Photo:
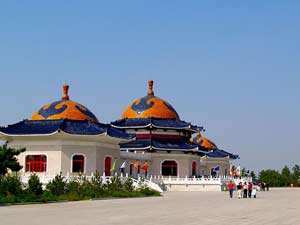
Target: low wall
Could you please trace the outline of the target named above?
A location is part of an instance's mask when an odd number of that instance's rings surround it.
[[[164,191],[222,191],[227,190],[227,185],[231,180],[235,183],[237,183],[247,181],[246,178],[241,178],[235,179],[231,177],[212,177],[190,178],[184,177],[186,178],[174,177],[173,177],[151,176],[149,180],[154,183],[158,184]]]
[[[221,191],[221,185],[219,184],[201,184],[203,185],[197,184],[167,184],[163,185],[163,190],[166,191]]]

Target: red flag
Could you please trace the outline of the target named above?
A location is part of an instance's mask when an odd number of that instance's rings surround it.
[[[146,163],[144,163],[141,168],[142,170],[147,171],[148,167],[148,164]]]

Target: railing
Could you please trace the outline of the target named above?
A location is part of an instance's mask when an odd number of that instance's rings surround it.
[[[252,181],[252,177],[246,177],[236,178],[229,176],[223,176],[215,177],[211,176],[193,177],[189,178],[187,177],[181,178],[183,177],[177,177],[156,175],[152,175],[148,177],[149,181],[159,184],[197,184],[201,185],[206,184],[210,184],[214,185],[219,184],[219,185],[226,184],[232,181],[236,184],[240,182],[245,183],[243,182],[247,182],[247,183]]]
[[[133,183],[133,188],[137,189],[143,186],[152,189],[161,193],[164,191],[157,184],[152,182],[152,181],[138,177],[137,179],[130,177],[129,177],[127,173],[125,177],[121,174],[120,178],[123,183],[127,180],[125,179],[131,179]],[[71,180],[78,179],[85,179],[89,181],[90,181],[95,177],[95,173],[89,176],[73,175],[69,175],[65,176],[64,177],[66,182],[73,181]],[[54,175],[42,174],[38,174],[40,181],[43,185],[44,187],[51,181],[56,177]],[[109,182],[110,182],[113,177],[114,176],[105,176],[105,172],[101,177],[103,183],[105,184]],[[27,184],[31,174],[26,174],[25,174],[21,176],[20,177],[22,183]],[[117,176],[117,174],[114,175]]]
[[[203,185],[201,186],[209,185],[207,186],[215,185],[219,186],[224,185],[232,181],[236,184],[241,183],[247,182],[251,182],[253,178],[249,177],[235,178],[228,176],[223,176],[215,177],[211,176],[193,177],[178,177],[155,175],[151,175],[146,177],[142,177],[138,176],[137,178],[129,177],[127,173],[124,177],[121,173],[120,178],[123,183],[129,178],[132,179],[134,188],[137,189],[144,186],[157,191],[161,193],[166,185]],[[86,179],[90,181],[96,175],[92,173],[90,176],[82,176],[78,175],[68,174],[64,176],[66,181],[68,182],[74,179]],[[40,181],[44,187],[52,180],[53,180],[55,176],[46,174],[38,174]],[[25,174],[20,176],[21,180],[24,184],[27,184],[31,174]],[[106,177],[104,173],[101,177],[104,184],[108,182],[112,179],[112,176],[107,176]]]

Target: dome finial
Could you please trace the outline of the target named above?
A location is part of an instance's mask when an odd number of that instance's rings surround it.
[[[69,100],[68,89],[69,91],[69,85],[68,84],[64,84],[63,87],[63,93],[62,100]]]
[[[153,86],[154,81],[153,80],[149,80],[148,83],[149,88],[148,91],[148,95],[154,95]]]

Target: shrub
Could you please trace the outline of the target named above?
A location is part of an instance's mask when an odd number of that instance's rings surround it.
[[[105,194],[105,187],[103,183],[103,181],[101,177],[97,171],[93,177],[92,176],[91,183],[92,187],[94,192],[96,193],[96,197],[99,197]]]
[[[69,181],[66,185],[66,192],[68,193],[72,192],[73,193],[77,193],[79,192],[80,184],[79,180],[75,178],[74,179]]]
[[[125,181],[123,185],[124,186],[124,190],[127,192],[131,192],[134,191],[134,188],[132,179],[128,177]]]
[[[115,192],[121,191],[123,190],[123,186],[121,180],[119,176],[113,176],[110,181],[111,182],[108,182],[106,187],[107,189],[110,193]]]
[[[52,194],[57,196],[65,194],[66,190],[66,183],[65,179],[62,175],[61,173],[59,174],[57,174],[54,179],[47,184],[46,189],[50,191]]]
[[[79,182],[79,190],[78,194],[84,198],[91,198],[96,197],[95,189],[91,182],[85,177],[84,176],[82,180],[80,184]]]
[[[39,179],[39,178],[36,174],[32,174],[29,179],[28,182],[28,186],[27,191],[31,194],[35,195],[39,195],[43,194],[42,184]]]
[[[6,176],[4,175],[0,176],[0,195],[4,196],[11,195],[17,195],[23,193],[22,184],[17,174],[9,174],[7,175]]]
[[[140,189],[139,188],[139,192],[146,196],[160,196],[160,193],[147,187],[145,187]]]

